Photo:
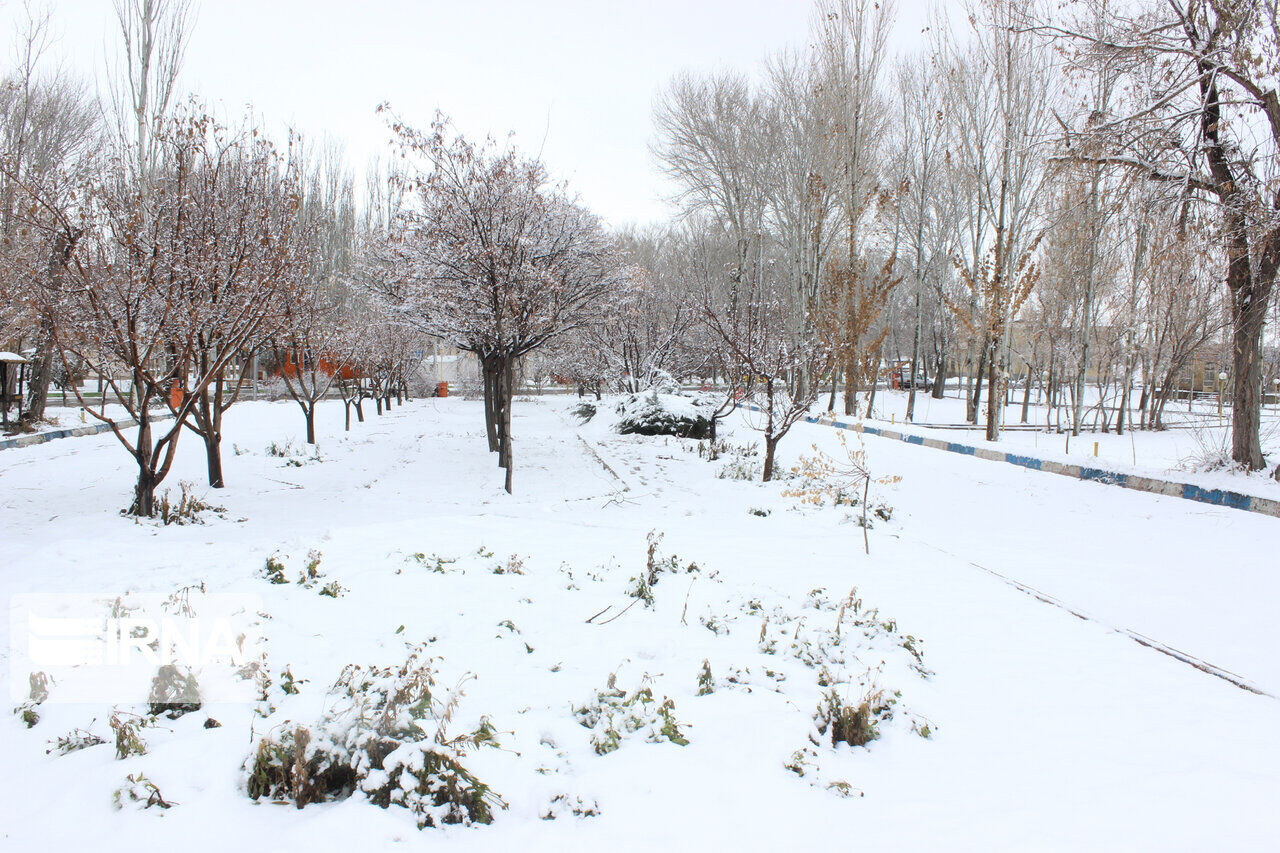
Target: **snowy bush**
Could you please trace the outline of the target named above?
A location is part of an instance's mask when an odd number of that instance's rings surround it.
[[[610,675],[605,690],[597,690],[592,700],[574,710],[575,717],[582,726],[591,730],[591,742],[596,754],[604,755],[617,750],[624,739],[642,733],[647,741],[655,743],[666,741],[682,746],[688,745],[689,741],[684,736],[674,715],[674,702],[666,696],[658,702],[646,676],[637,690],[629,692],[616,687],[616,673]]]
[[[118,711],[113,713],[109,719],[109,724],[115,735],[116,758],[122,760],[132,755],[142,755],[147,753],[147,745],[140,735],[138,730],[153,723],[151,719],[133,714]]]
[[[618,405],[617,413],[621,416],[616,428],[620,434],[661,435],[700,439],[710,436],[711,423],[704,410],[695,399],[674,394],[662,394],[656,389],[650,392],[630,395]]]
[[[757,480],[761,477],[762,469],[760,465],[744,459],[737,458],[729,460],[716,474],[718,479],[749,481]]]
[[[67,734],[50,741],[46,753],[56,753],[60,755],[64,755],[94,746],[106,743],[105,739],[89,731],[77,728]]]
[[[561,793],[552,798],[548,805],[540,813],[540,818],[544,820],[553,820],[567,814],[578,818],[597,817],[600,812],[599,804],[594,800],[588,802],[580,796],[572,796],[566,793]]]
[[[47,700],[52,679],[45,673],[41,671],[34,671],[29,676],[29,695],[27,700],[14,709],[28,728],[32,728],[38,723],[40,716],[36,708]]]
[[[262,797],[292,801],[299,809],[309,803],[345,798],[358,791],[383,809],[396,804],[414,813],[420,828],[456,824],[490,823],[495,809],[506,805],[461,764],[465,753],[484,745],[496,745],[495,732],[485,718],[474,731],[451,739],[445,734],[462,694],[437,691],[432,659],[423,656],[423,646],[413,645],[405,663],[392,667],[348,665],[330,691],[331,707],[313,727],[288,726],[259,740],[248,764],[247,794],[256,800]]]
[[[175,664],[167,664],[160,667],[152,682],[149,695],[149,714],[153,716],[166,715],[171,719],[176,719],[187,713],[199,710],[202,706],[197,678],[188,670]]]
[[[165,526],[174,525],[204,524],[203,513],[209,512],[219,516],[223,515],[226,511],[225,507],[217,506],[209,503],[192,493],[195,487],[191,482],[181,481],[179,485],[179,495],[176,501],[170,499],[170,490],[166,490],[157,498],[156,505],[157,515]]]
[[[809,739],[817,746],[824,740],[828,740],[833,747],[843,742],[851,746],[865,746],[880,736],[879,724],[892,718],[893,708],[897,701],[896,694],[887,698],[882,690],[872,690],[856,702],[849,702],[844,699],[833,685],[826,690],[814,715],[815,728]]]
[[[124,808],[126,804],[133,804],[143,809],[154,807],[167,809],[176,804],[165,800],[158,787],[142,773],[128,775],[124,784],[119,787],[113,794],[113,805],[118,810]]]
[[[597,407],[593,404],[589,402],[581,402],[570,410],[571,414],[576,417],[584,424],[593,419],[597,413]]]

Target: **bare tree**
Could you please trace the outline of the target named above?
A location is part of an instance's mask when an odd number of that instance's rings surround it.
[[[34,352],[25,417],[31,420],[42,420],[55,367],[51,312],[40,296],[56,288],[61,265],[78,236],[57,228],[48,214],[39,208],[18,211],[19,200],[35,194],[61,212],[74,203],[66,189],[76,184],[78,174],[92,168],[100,137],[97,113],[82,82],[62,73],[41,75],[39,63],[50,42],[51,19],[47,11],[39,12],[27,5],[15,53],[15,70],[0,83],[0,222],[6,254],[31,250],[45,258],[45,263],[9,263],[10,267],[40,276],[42,287],[31,287],[28,282],[13,280],[3,297],[10,314],[8,335],[22,342],[30,333]],[[34,216],[47,226],[18,233],[20,224]]]
[[[193,159],[185,189],[188,204],[174,250],[182,252],[183,260],[173,272],[194,312],[191,361],[176,378],[175,392],[195,396],[187,426],[204,440],[209,486],[223,488],[221,447],[223,415],[237,401],[250,373],[251,355],[284,324],[286,308],[294,299],[310,259],[305,252],[305,243],[294,239],[299,205],[298,177],[269,142],[253,131],[227,132],[206,117],[177,121],[175,134],[188,133],[201,138],[188,152],[179,147],[175,154]],[[196,384],[189,392],[186,386],[188,370]],[[234,377],[226,374],[230,366],[236,367]]]
[[[192,0],[113,0],[119,30],[121,54],[118,58],[109,95],[119,141],[133,151],[133,166],[139,174],[145,174],[154,162],[158,149],[156,130],[164,120],[175,100],[177,83],[194,19]]]
[[[1132,9],[1096,0],[1082,23],[1041,21],[1036,30],[1073,48],[1079,54],[1108,57],[1130,81],[1149,79],[1148,69],[1158,68],[1158,78],[1136,99],[1091,123],[1087,131],[1067,135],[1068,156],[1087,162],[1131,170],[1155,181],[1183,187],[1216,203],[1221,220],[1220,241],[1226,260],[1225,283],[1230,296],[1232,327],[1232,460],[1244,469],[1260,469],[1265,465],[1260,438],[1262,387],[1262,337],[1280,258],[1280,193],[1274,180],[1280,169],[1280,93],[1274,84],[1280,65],[1280,22],[1273,4],[1232,2],[1228,0],[1169,0]]]
[[[551,185],[541,161],[522,158],[513,148],[500,152],[492,141],[478,147],[455,133],[441,116],[425,134],[392,117],[391,124],[407,162],[417,170],[404,179],[415,205],[398,216],[391,245],[391,269],[373,285],[421,329],[479,357],[485,382],[486,424],[490,447],[506,472],[505,488],[511,492],[513,466],[511,414],[518,360],[563,334],[590,323],[625,271],[614,240],[606,234],[598,218]]]
[[[66,258],[65,286],[47,295],[55,311],[55,343],[65,364],[80,360],[102,375],[138,428],[132,441],[125,433],[130,421],[109,412],[89,409],[78,386],[74,386],[78,401],[93,417],[105,423],[138,464],[139,474],[130,513],[146,517],[154,512],[155,490],[169,472],[184,423],[228,364],[251,347],[273,309],[278,285],[292,279],[285,270],[292,199],[274,172],[258,184],[262,193],[228,178],[240,153],[205,116],[191,115],[172,120],[156,136],[156,167],[144,188],[133,178],[133,165],[118,157],[104,175],[79,189],[80,206],[58,218],[59,228],[84,234]],[[156,410],[167,408],[175,418],[155,436]]]
[[[301,408],[306,422],[306,443],[315,444],[315,406],[346,373],[350,374],[362,337],[355,323],[361,320],[375,321],[365,313],[351,310],[350,305],[356,298],[351,287],[357,270],[357,218],[352,177],[342,166],[340,153],[332,147],[320,155],[308,170],[304,152],[296,169],[307,171],[302,187],[297,244],[305,262],[299,286],[286,292],[280,323],[271,340],[280,375],[288,393]]]
[[[777,272],[787,261],[765,255],[763,241],[753,242],[745,270],[735,269],[736,248],[711,234],[698,241],[688,263],[699,286],[701,318],[721,351],[730,382],[729,400],[754,402],[759,412],[748,416],[748,425],[761,433],[765,447],[762,477],[765,482],[774,478],[777,446],[794,424],[805,418],[819,395],[818,383],[796,381],[798,376],[823,376],[833,365],[831,349],[818,334],[796,334],[805,312],[788,274]]]

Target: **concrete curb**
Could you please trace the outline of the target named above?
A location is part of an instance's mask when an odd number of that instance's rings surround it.
[[[813,424],[825,424],[840,429],[864,433],[888,439],[993,461],[1002,462],[1033,470],[1056,474],[1087,481],[1257,513],[1280,518],[1280,501],[1227,490],[1206,488],[1194,484],[1123,473],[1103,468],[1064,463],[1014,453],[910,434],[884,428],[815,417],[806,417],[803,421]],[[758,413],[760,408],[752,404],[739,404]]]
[[[12,449],[37,445],[58,439],[93,435],[111,431],[111,426],[105,423],[98,423],[79,427],[54,430],[43,432],[17,436],[0,441],[0,450]],[[119,426],[123,429],[137,426],[137,421],[131,418],[126,421],[120,422]],[[171,419],[173,415],[164,415],[151,420],[155,423]]]

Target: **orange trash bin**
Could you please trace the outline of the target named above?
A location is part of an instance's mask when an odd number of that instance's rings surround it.
[[[448,382],[438,382],[436,388],[436,397],[448,397],[449,388],[448,386]]]

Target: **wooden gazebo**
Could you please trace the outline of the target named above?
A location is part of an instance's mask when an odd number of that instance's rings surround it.
[[[11,404],[16,405],[17,412],[15,420],[21,420],[24,391],[23,387],[27,377],[27,367],[29,360],[16,353],[0,350],[0,423],[7,426],[9,422],[9,409]]]

